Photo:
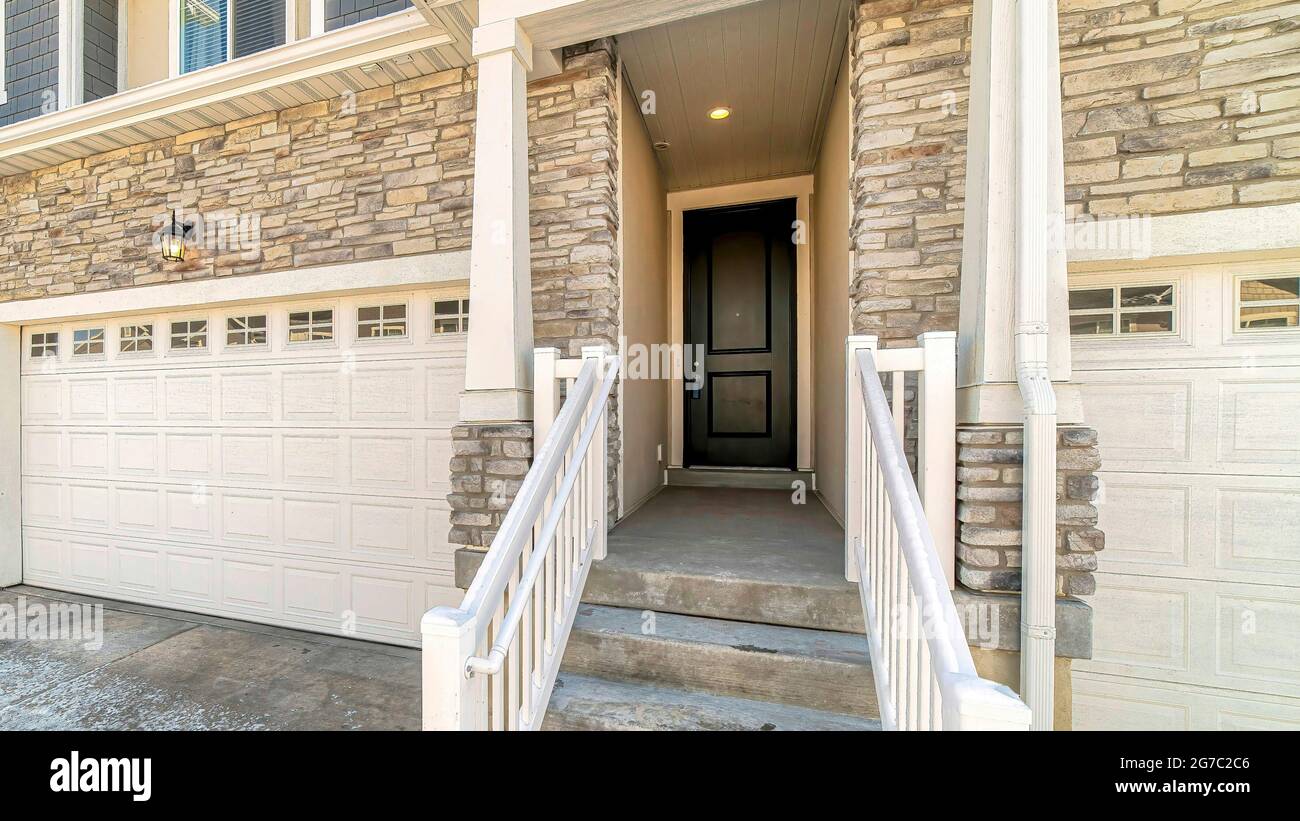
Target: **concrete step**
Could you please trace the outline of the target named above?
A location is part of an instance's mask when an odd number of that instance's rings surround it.
[[[555,685],[543,725],[545,730],[732,730],[737,731],[792,730],[832,731],[841,730],[879,730],[879,723],[872,720],[781,704],[694,692],[644,683],[623,682],[562,672]]]
[[[866,639],[860,635],[661,613],[645,614],[639,610],[604,606],[582,605],[567,645],[563,666],[565,672],[601,678],[641,682],[872,718],[879,717]]]
[[[802,578],[785,580],[762,577],[738,577],[690,567],[653,568],[612,558],[593,565],[583,597],[586,603],[746,622],[862,634],[866,631],[857,587],[842,580]]]
[[[668,468],[667,473],[667,485],[675,487],[699,487],[785,490],[793,492],[795,481],[802,482],[805,490],[811,492],[813,488],[812,472],[777,469],[680,468]]]

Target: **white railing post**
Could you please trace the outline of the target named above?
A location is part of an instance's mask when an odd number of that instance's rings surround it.
[[[594,506],[593,515],[596,530],[593,541],[592,560],[603,560],[607,554],[608,510],[608,453],[607,449],[608,425],[608,402],[593,393],[593,407],[599,407],[600,421],[591,445],[591,467],[589,474],[592,480],[592,502]],[[598,385],[603,383],[607,370],[606,359],[608,352],[604,345],[582,347],[583,360],[591,359],[597,362],[596,380]]]
[[[869,335],[853,335],[846,338],[845,373],[846,420],[845,443],[845,541],[844,550],[845,576],[848,581],[857,582],[859,578],[854,542],[864,537],[867,524],[865,519],[866,467],[866,418],[856,355],[859,350],[876,350],[878,337]]]
[[[560,386],[557,376],[557,366],[561,353],[558,348],[534,348],[534,373],[533,396],[534,418],[533,451],[534,455],[539,452],[559,411],[560,405]]]
[[[922,351],[923,367],[918,379],[918,482],[920,496],[949,589],[954,587],[955,580],[956,474],[956,332],[932,332],[919,335],[918,342]]]
[[[953,674],[947,677],[948,690],[957,696],[944,701],[942,729],[962,731],[1029,731],[1031,717],[1029,709],[1009,687],[971,675]]]
[[[473,617],[461,610],[449,607],[440,607],[426,612],[422,620],[422,725],[424,730],[471,730],[486,729],[486,707],[485,676],[466,676],[466,663],[476,652],[476,625]]]

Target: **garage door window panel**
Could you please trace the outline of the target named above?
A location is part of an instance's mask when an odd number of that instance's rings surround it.
[[[265,348],[267,344],[267,315],[252,315],[232,316],[227,318],[226,339],[227,346],[245,349],[252,349]]]
[[[206,351],[208,347],[208,323],[206,319],[175,321],[170,323],[170,350],[175,353],[182,353]]]
[[[335,311],[331,309],[294,310],[289,312],[288,335],[288,342],[293,345],[333,343],[334,337],[334,321]]]
[[[433,330],[434,334],[466,333],[469,329],[469,299],[446,299],[434,301],[434,309]]]
[[[119,353],[126,354],[153,353],[153,324],[141,324],[139,325],[124,325],[119,330]]]
[[[408,307],[405,303],[374,306],[365,306],[358,308],[357,321],[357,340],[364,341],[387,339],[400,339],[408,336]]]
[[[103,327],[98,328],[76,329],[73,333],[73,357],[82,358],[103,357],[104,353],[104,341],[105,331]]]
[[[54,332],[32,333],[30,343],[29,354],[31,359],[40,359],[48,357],[57,358],[59,346],[59,332]]]
[[[1300,276],[1287,277],[1243,278],[1237,282],[1238,307],[1237,328],[1243,331],[1265,331],[1288,330],[1300,328]]]
[[[1069,297],[1071,335],[1100,337],[1131,336],[1171,336],[1177,332],[1176,310],[1176,285],[1171,282],[1139,285],[1120,285],[1096,288],[1071,289]]]

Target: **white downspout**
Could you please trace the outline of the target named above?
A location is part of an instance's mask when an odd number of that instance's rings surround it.
[[[1050,157],[1047,142],[1053,130],[1044,126],[1054,107],[1048,95],[1058,93],[1059,63],[1054,64],[1056,37],[1056,0],[1019,0],[1017,12],[1017,185],[1015,313],[1015,361],[1017,380],[1024,403],[1024,436],[1021,639],[1021,695],[1032,711],[1033,730],[1052,730],[1054,706],[1056,503],[1056,442],[1057,404],[1049,373],[1048,268],[1048,236],[1053,209],[1049,202]]]

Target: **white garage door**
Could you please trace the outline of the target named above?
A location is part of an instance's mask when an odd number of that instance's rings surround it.
[[[1071,276],[1074,375],[1082,383],[1086,420],[1099,431],[1103,467],[1100,527],[1106,532],[1106,549],[1099,557],[1093,660],[1075,664],[1074,699],[1076,728],[1185,729],[1300,728],[1300,268],[1300,264],[1268,264],[1143,270],[1140,274]]]
[[[429,606],[456,603],[447,504],[450,431],[463,385],[465,303],[445,293],[420,291],[283,302],[68,322],[23,328],[22,374],[23,578],[28,584],[274,624],[415,645],[420,617]]]

